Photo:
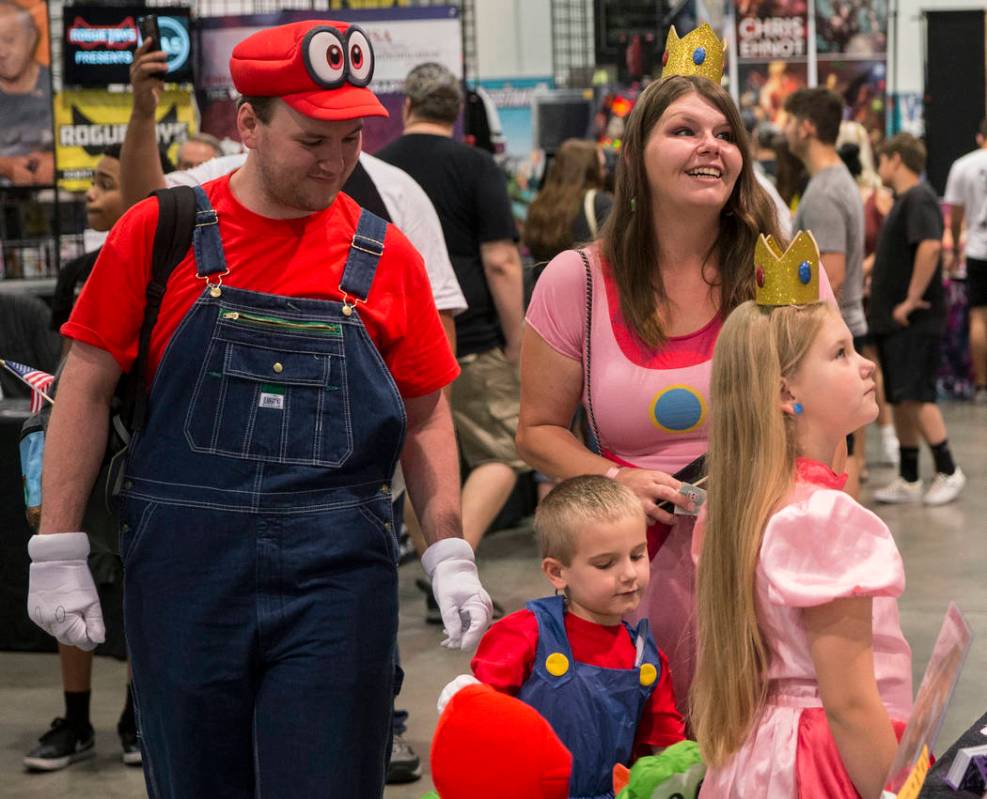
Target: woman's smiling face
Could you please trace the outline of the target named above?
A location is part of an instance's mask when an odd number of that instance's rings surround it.
[[[743,157],[728,119],[718,108],[695,92],[690,92],[674,101],[667,107],[650,134],[644,150],[645,169],[653,201],[665,206],[679,206],[724,208],[743,167]]]

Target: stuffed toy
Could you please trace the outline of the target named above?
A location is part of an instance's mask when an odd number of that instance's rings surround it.
[[[616,799],[697,799],[706,769],[700,757],[698,743],[686,740],[668,747],[659,755],[642,757],[635,762],[627,775],[625,769],[623,779],[615,769],[614,779]]]
[[[432,777],[436,790],[426,795],[424,799],[567,799],[573,757],[542,716],[527,704],[484,685],[476,684],[461,689],[452,696],[441,715],[432,741],[431,760]]]

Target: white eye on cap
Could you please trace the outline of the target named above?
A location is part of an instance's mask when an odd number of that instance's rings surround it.
[[[371,81],[374,69],[374,55],[369,39],[365,32],[357,26],[352,25],[347,29],[346,44],[348,67],[348,81],[355,86],[362,87],[367,86]]]
[[[328,26],[311,29],[303,41],[303,54],[306,67],[314,82],[328,89],[337,88],[345,82],[346,70],[346,46],[341,33],[336,29]]]

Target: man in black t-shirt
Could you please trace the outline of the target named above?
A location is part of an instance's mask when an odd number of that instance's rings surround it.
[[[519,411],[518,366],[523,315],[522,265],[516,243],[517,235],[505,178],[489,153],[453,140],[454,128],[464,100],[458,79],[441,64],[424,63],[412,70],[405,80],[404,135],[376,154],[383,160],[403,169],[421,185],[437,210],[452,263],[469,308],[456,318],[457,354],[463,372],[452,387],[452,410],[463,455],[471,471],[462,489],[463,535],[474,549],[512,492],[518,473],[528,470],[517,454],[514,443]]]
[[[936,193],[919,178],[925,167],[926,153],[924,145],[912,135],[901,132],[885,144],[879,152],[879,173],[883,182],[895,191],[896,200],[883,225],[875,256],[867,323],[877,342],[887,399],[894,407],[894,421],[900,445],[900,477],[874,494],[877,502],[906,503],[923,501],[930,505],[946,504],[956,498],[965,484],[965,476],[952,459],[943,417],[936,403],[936,377],[946,314],[940,260],[944,224]],[[923,495],[918,473],[919,435],[932,450],[937,474]]]

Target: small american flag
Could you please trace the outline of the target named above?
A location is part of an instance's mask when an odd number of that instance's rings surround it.
[[[54,376],[21,363],[8,360],[0,359],[0,365],[16,376],[32,389],[31,402],[31,413],[38,413],[43,406],[44,399],[52,403],[51,397],[46,393],[54,380]]]

